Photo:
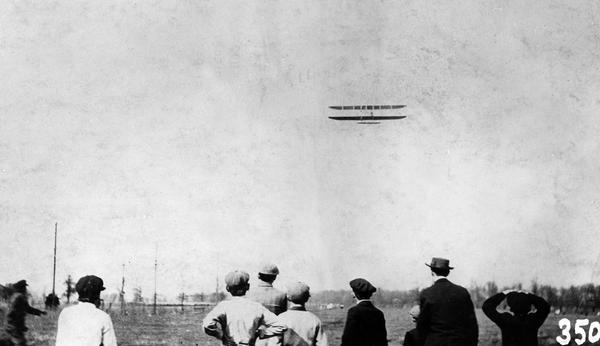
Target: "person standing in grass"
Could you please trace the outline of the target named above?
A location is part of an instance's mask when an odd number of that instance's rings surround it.
[[[247,299],[245,295],[249,288],[249,274],[243,271],[234,271],[227,274],[225,278],[226,290],[232,295],[231,299],[220,302],[207,314],[202,323],[205,333],[218,339],[225,345],[229,346],[240,345],[249,345],[254,346],[257,339],[262,338],[268,338],[280,336],[286,329],[285,325],[278,321],[277,316],[271,312],[259,303]]]
[[[248,299],[255,301],[261,304],[270,311],[276,315],[278,315],[287,310],[288,303],[285,293],[273,287],[273,283],[279,274],[279,268],[274,264],[268,263],[263,265],[258,274],[258,284],[250,289],[247,294]],[[277,337],[265,339],[256,341],[256,346],[276,346],[281,344],[281,340]]]
[[[309,287],[304,283],[298,282],[288,286],[287,294],[287,298],[291,305],[286,312],[284,312],[278,316],[279,321],[286,325],[287,329],[283,336],[282,346],[328,346],[327,336],[323,329],[321,321],[317,316],[310,312],[306,311],[305,305],[310,296]]]
[[[23,346],[28,345],[24,334],[28,329],[25,324],[25,318],[27,314],[40,315],[45,315],[46,312],[34,308],[30,306],[27,297],[27,284],[26,280],[20,280],[12,285],[13,292],[10,296],[8,303],[9,307],[6,315],[5,332],[14,345],[19,346]]]
[[[425,346],[474,346],[478,344],[478,327],[473,304],[469,293],[465,288],[451,282],[446,278],[452,269],[449,265],[448,259],[434,257],[430,264],[426,264],[430,269],[434,281],[433,285],[420,292],[420,313],[416,323],[419,335],[423,340]]]
[[[416,328],[414,328],[406,332],[403,342],[403,346],[421,346],[423,343],[420,337]],[[414,324],[416,324],[420,311],[419,305],[415,305],[410,309],[409,314]]]
[[[387,334],[384,315],[382,311],[376,308],[373,304],[370,299],[376,288],[365,279],[359,278],[349,282],[357,302],[355,306],[351,307],[348,311],[342,337],[341,346],[385,346],[388,344],[387,339]]]
[[[78,304],[64,308],[59,315],[56,339],[56,346],[117,346],[116,338],[111,318],[108,314],[98,308],[101,302],[100,295],[101,291],[105,289],[102,278],[92,275],[81,277],[76,284],[75,288],[78,294]]]
[[[248,291],[248,298],[261,304],[274,314],[278,315],[287,310],[287,301],[286,294],[273,287],[273,283],[279,274],[279,270],[277,266],[273,264],[264,264],[258,274],[258,283],[256,287],[254,287]]]
[[[538,346],[537,334],[538,330],[544,322],[550,311],[550,305],[542,298],[533,294],[520,291],[506,290],[487,299],[483,304],[482,309],[486,316],[501,328],[503,346]],[[506,312],[502,313],[497,311],[497,307],[505,298],[511,313]],[[531,312],[533,306],[536,312]]]

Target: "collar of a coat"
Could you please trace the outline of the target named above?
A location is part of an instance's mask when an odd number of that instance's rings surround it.
[[[257,286],[260,287],[273,287],[272,284],[261,280],[259,280]]]

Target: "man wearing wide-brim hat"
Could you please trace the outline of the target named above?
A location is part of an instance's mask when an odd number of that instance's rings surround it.
[[[370,299],[376,288],[368,281],[362,278],[358,278],[353,280],[349,283],[357,303],[348,310],[347,316],[342,336],[341,346],[384,346],[388,345],[384,313],[374,306]]]
[[[447,277],[453,268],[448,259],[434,257],[430,264],[426,264],[430,269],[434,281],[433,285],[423,290],[420,295],[420,313],[416,323],[419,335],[424,341],[424,346],[473,346],[478,344],[478,328],[473,304],[468,291],[464,288],[449,281]]]

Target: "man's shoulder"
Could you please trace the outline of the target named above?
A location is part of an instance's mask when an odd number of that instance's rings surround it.
[[[318,316],[312,312],[304,310],[289,310],[289,309],[278,315],[279,319],[283,320],[290,319],[288,320],[301,319],[310,319],[320,323],[320,320]]]
[[[434,290],[433,284],[432,286],[427,287],[421,290],[419,294],[420,299],[421,298],[430,296]]]
[[[81,303],[71,305],[67,306],[62,309],[59,315],[59,319],[62,316],[76,315],[81,317],[86,316],[92,316],[99,319],[111,319],[110,315],[106,312],[94,306],[88,306]]]
[[[272,286],[257,285],[252,287],[251,287],[247,294],[247,295],[266,294],[286,294]]]
[[[349,313],[362,314],[383,314],[383,312],[372,304],[371,302],[368,302],[364,303],[359,303],[355,305],[348,310]]]
[[[234,308],[241,307],[259,309],[261,310],[266,308],[259,302],[252,300],[247,296],[242,297],[234,297],[230,299],[219,302],[214,308]]]

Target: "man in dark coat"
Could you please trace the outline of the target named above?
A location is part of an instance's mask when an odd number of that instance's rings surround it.
[[[478,327],[473,304],[468,291],[464,288],[451,282],[446,278],[453,267],[449,267],[449,260],[433,257],[431,264],[425,264],[430,267],[432,275],[435,281],[432,286],[423,290],[420,295],[420,313],[417,323],[417,329],[426,346],[473,346],[478,344]]]
[[[502,335],[502,346],[538,346],[537,332],[539,328],[544,322],[550,311],[550,305],[542,298],[535,295],[516,291],[508,290],[497,294],[487,299],[482,306],[484,313],[495,323],[500,327]],[[512,314],[507,312],[501,313],[497,312],[497,307],[505,298]],[[532,304],[536,311],[531,313]]]
[[[9,299],[9,306],[6,318],[5,331],[12,341],[13,344],[17,346],[22,346],[27,345],[25,333],[28,329],[25,325],[25,318],[26,314],[41,315],[47,313],[45,312],[34,308],[29,305],[27,297],[27,284],[25,280],[20,280],[12,285],[14,291]]]
[[[357,304],[348,310],[346,321],[342,337],[341,346],[387,346],[387,334],[383,312],[376,308],[372,303],[370,299],[376,288],[370,284],[366,279],[359,278],[350,281],[350,285],[357,300]]]

